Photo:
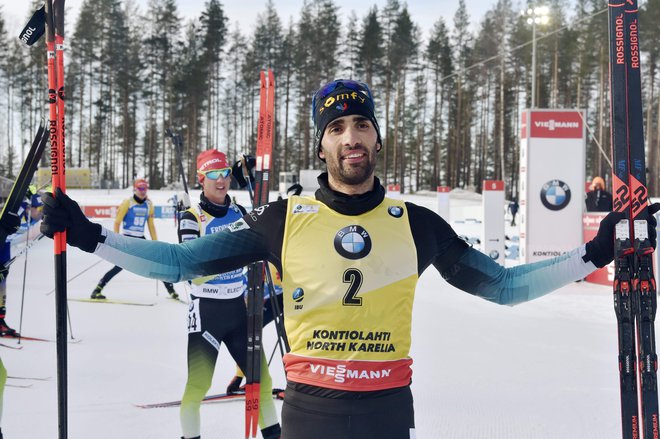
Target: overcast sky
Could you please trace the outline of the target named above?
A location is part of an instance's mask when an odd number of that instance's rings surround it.
[[[458,2],[446,0],[407,0],[408,9],[414,22],[420,26],[426,36],[436,20],[442,15],[450,24],[456,9]],[[226,15],[229,17],[231,29],[237,21],[244,33],[251,33],[256,21],[257,14],[265,12],[266,0],[222,0]],[[26,22],[30,12],[29,7],[32,2],[28,0],[0,0],[2,11],[9,31],[17,34]],[[375,4],[381,9],[387,0],[370,0],[359,2],[352,0],[335,0],[340,9],[343,25],[347,16],[354,10],[359,18],[363,17],[371,6]],[[278,13],[283,24],[287,25],[290,17],[298,17],[301,8],[302,0],[274,0]],[[497,0],[465,0],[471,20],[473,26],[480,21],[481,15],[494,4]],[[190,18],[195,18],[199,16],[204,7],[205,0],[178,0],[180,15]],[[67,22],[71,24],[77,15],[82,0],[66,0],[66,4],[68,17]],[[147,0],[136,0],[143,10],[146,10]]]

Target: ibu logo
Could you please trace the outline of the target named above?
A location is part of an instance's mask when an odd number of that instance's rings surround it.
[[[295,310],[299,310],[303,308],[303,305],[299,303],[302,302],[304,298],[304,291],[303,289],[298,287],[293,291],[292,296],[293,301],[297,303],[293,306]]]

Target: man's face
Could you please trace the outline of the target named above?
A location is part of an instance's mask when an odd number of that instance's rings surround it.
[[[330,177],[344,185],[359,185],[369,181],[373,175],[376,165],[376,155],[381,146],[377,142],[377,132],[371,121],[366,117],[359,115],[351,115],[336,118],[326,126],[322,139],[320,157],[325,159]]]
[[[216,179],[209,178],[211,176],[216,177],[215,173],[211,173],[210,176],[206,175],[200,175],[200,183],[202,187],[204,195],[212,202],[220,205],[224,204],[226,196],[230,186],[231,180],[231,173],[225,177],[218,175]]]

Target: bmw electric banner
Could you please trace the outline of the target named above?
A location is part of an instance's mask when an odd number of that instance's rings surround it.
[[[520,170],[520,239],[521,263],[533,262],[560,255],[582,244],[582,217],[584,198],[586,132],[584,123],[585,115],[584,110],[559,110],[535,109],[523,111],[521,121]]]

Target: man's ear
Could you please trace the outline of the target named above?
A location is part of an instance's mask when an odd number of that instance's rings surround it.
[[[202,187],[203,185],[203,184],[205,176],[202,174],[199,173],[197,174],[198,178],[198,182]]]
[[[318,153],[318,157],[322,160],[325,160],[325,155],[322,147],[319,147]]]
[[[377,146],[376,151],[379,152],[381,151],[382,147],[381,143],[377,143]]]

